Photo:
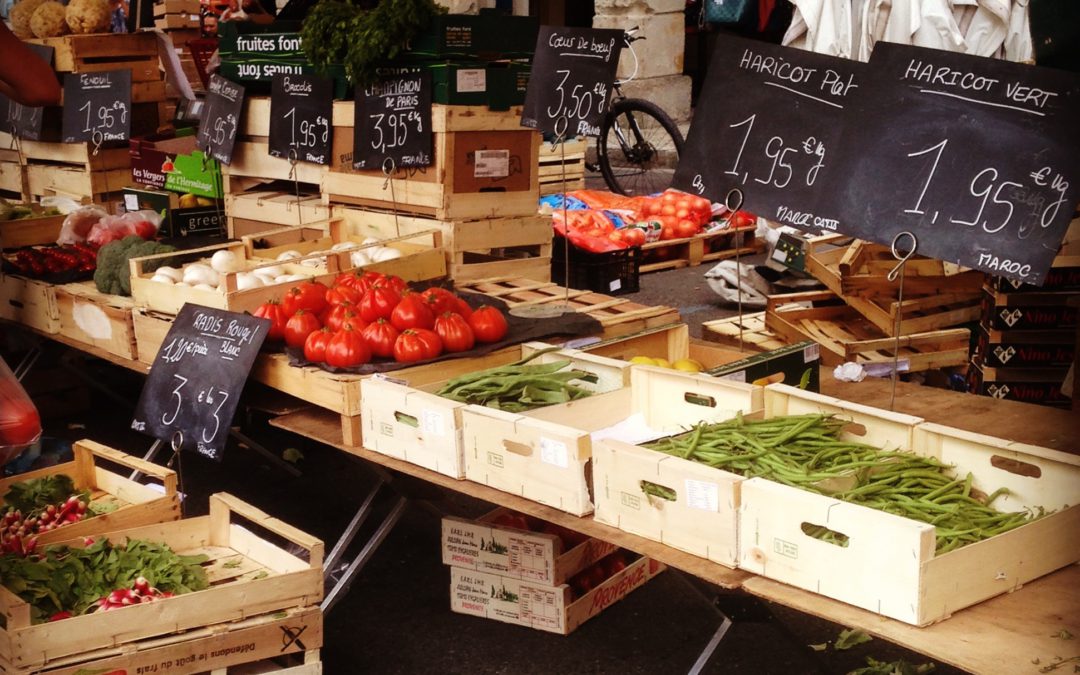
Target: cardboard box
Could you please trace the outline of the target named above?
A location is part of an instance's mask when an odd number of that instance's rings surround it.
[[[123,196],[126,211],[147,209],[153,210],[164,218],[159,228],[159,236],[164,238],[183,237],[195,235],[217,236],[225,233],[225,216],[223,204],[208,204],[184,208],[179,206],[181,200],[175,192],[133,188],[125,188]]]
[[[994,398],[1017,401],[1068,409],[1072,408],[1072,399],[1062,391],[1069,372],[1069,367],[1031,368],[996,368],[974,363],[968,368],[967,381],[970,392]]]
[[[129,146],[131,157],[131,174],[133,181],[147,187],[210,198],[222,198],[222,183],[220,167],[214,159],[204,159],[203,153],[195,148],[195,135],[174,137],[159,135],[131,139]]]
[[[473,570],[451,567],[451,608],[454,612],[487,618],[564,635],[570,634],[581,625],[650,580],[666,568],[658,561],[641,557],[583,596],[575,599],[569,585],[552,586]]]
[[[803,341],[782,348],[757,354],[707,370],[708,374],[723,379],[760,384],[783,383],[813,392],[820,391],[819,367],[820,363],[820,346],[814,341]]]

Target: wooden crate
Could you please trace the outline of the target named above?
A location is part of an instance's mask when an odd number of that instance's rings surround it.
[[[56,302],[55,287],[48,283],[10,274],[1,274],[0,279],[0,318],[15,322],[45,333],[52,334],[58,333],[60,328],[59,314]]]
[[[568,191],[585,189],[585,159],[588,142],[579,138],[560,144],[541,143],[538,155],[538,171],[540,195],[560,194]]]
[[[32,43],[48,46],[54,49],[53,66],[59,72],[86,73],[122,69],[132,70],[132,83],[162,80],[156,38],[151,33],[130,33],[122,34],[101,33],[95,34],[66,35],[61,37],[27,40]]]
[[[807,307],[802,303],[830,302],[835,303],[839,300],[831,291],[814,291],[769,297],[766,312],[766,327],[790,341],[813,340],[822,346],[821,360],[824,365],[834,366],[850,361],[866,364],[892,364],[894,344],[900,343],[899,365],[910,372],[967,364],[971,331],[962,328],[946,329],[903,335],[899,339],[887,336],[854,309],[844,304],[832,304],[827,306]]]
[[[4,248],[16,248],[35,245],[55,243],[60,233],[65,216],[57,215],[6,221],[0,222],[0,244]]]
[[[322,184],[327,171],[327,166],[306,162],[297,162],[294,166],[288,159],[270,156],[268,138],[260,137],[237,138],[235,143],[231,163],[221,167],[224,190],[226,194],[233,194],[244,191],[255,185],[276,180],[297,181],[303,186],[301,192],[309,191],[314,187],[316,191]]]
[[[578,572],[617,550],[617,546],[599,539],[583,536],[581,542],[564,550],[564,541],[556,534],[523,530],[498,524],[496,519],[510,511],[500,507],[475,520],[447,516],[442,519],[441,536],[442,563],[461,569],[469,569],[554,586],[562,585]]]
[[[566,289],[555,284],[516,278],[508,278],[465,283],[458,285],[459,290],[482,293],[501,299],[512,309],[546,305],[557,306],[567,304],[573,311],[586,313],[599,321],[603,328],[602,337],[612,337],[636,333],[649,328],[666,326],[679,321],[678,309],[665,306],[648,306],[595,292]]]
[[[697,234],[689,238],[681,238],[647,243],[642,246],[643,254],[643,261],[640,267],[642,273],[700,265],[706,262],[713,262],[745,255],[753,255],[763,249],[763,242],[758,242],[754,236],[756,225],[748,225],[741,228],[728,229],[717,232]]]
[[[61,334],[77,341],[89,344],[122,358],[132,360],[138,356],[132,314],[135,303],[130,297],[105,294],[98,291],[93,281],[57,286],[55,292]]]
[[[67,143],[36,141],[22,141],[22,150],[28,193],[35,198],[52,194],[70,196],[83,200],[95,200],[100,196],[119,192],[131,183],[131,159],[128,147],[100,148],[95,152],[92,143]]]
[[[764,311],[702,323],[702,339],[749,352],[763,352],[780,348],[788,344],[786,340],[766,327]]]
[[[349,204],[370,208],[394,209],[444,220],[478,219],[535,215],[539,198],[538,161],[540,134],[520,126],[521,107],[498,113],[481,106],[453,106],[434,104],[432,112],[433,147],[433,166],[399,169],[389,183],[381,169],[357,170],[352,168],[353,140],[353,101],[335,103],[332,163],[323,185],[323,191],[331,202]],[[476,177],[474,155],[482,150],[504,150],[509,154],[508,175],[504,177]]]
[[[26,180],[25,169],[16,156],[13,160],[5,158],[0,159],[0,196],[11,201],[24,201],[28,195]],[[5,247],[13,247],[5,241],[1,243]]]
[[[323,203],[318,193],[301,193],[299,199],[295,193],[279,191],[254,190],[249,192],[230,193],[225,195],[225,210],[228,220],[228,233],[230,238],[239,238],[246,235],[256,234],[284,226],[311,227],[329,220],[332,216],[332,208]]]
[[[553,232],[549,219],[535,215],[474,220],[443,220],[351,208],[337,208],[334,213],[345,221],[349,230],[359,236],[382,238],[408,233],[436,229],[441,232],[450,277],[458,283],[505,277],[550,281],[551,251]]]
[[[153,364],[166,335],[172,324],[174,316],[142,308],[136,307],[132,310],[133,328],[136,341],[137,352],[136,357],[139,362],[149,365]]]
[[[824,283],[838,295],[870,297],[895,294],[898,282],[888,280],[887,276],[897,263],[889,247],[858,240],[846,245],[837,245],[849,239],[841,235],[823,235],[809,239],[806,260],[806,271]],[[984,274],[943,261],[917,256],[908,260],[905,269],[905,295],[912,297],[942,293],[976,293],[982,285]]]
[[[1080,541],[1074,536],[1080,526],[1080,460],[1073,454],[1017,443],[932,424],[921,424],[914,429],[912,451],[955,466],[956,475],[973,474],[973,487],[988,494],[1003,486],[1011,491],[1000,504],[1010,510],[1045,508],[1052,513],[1004,534],[939,555],[935,553],[935,528],[931,525],[756,478],[743,482],[740,518],[740,568],[830,597],[919,627],[947,618],[954,612],[991,597],[1017,589],[1022,584],[1080,559]],[[802,532],[804,523],[823,526],[849,537],[846,548],[819,540]]]
[[[361,384],[361,417],[363,445],[366,449],[400,459],[454,478],[465,478],[462,412],[467,405],[435,394],[448,380],[413,386],[382,378],[367,378]],[[628,363],[573,350],[560,350],[537,357],[534,363],[549,363],[561,360],[570,360],[570,367],[587,371],[597,376],[597,383],[582,382],[576,383],[582,388],[598,394],[622,388],[628,384],[630,367]],[[517,347],[509,363],[551,346],[543,343],[526,343]],[[537,411],[530,411],[522,416],[530,416]]]
[[[99,534],[116,530],[177,520],[181,517],[176,474],[171,470],[86,439],[73,443],[74,460],[0,480],[0,495],[5,495],[14,483],[60,474],[64,474],[72,478],[76,489],[89,491],[91,505],[114,510],[37,535],[39,545]],[[124,469],[136,470],[149,477],[161,486],[161,490],[130,479],[101,464],[103,460]]]
[[[323,614],[318,607],[293,608],[270,614],[262,614],[228,623],[217,624],[87,652],[50,661],[41,668],[2,670],[7,675],[65,675],[153,673],[159,675],[193,675],[197,673],[213,673],[217,675],[242,675],[246,673],[274,673],[293,675],[319,675],[322,671],[318,653],[323,643]],[[302,664],[290,667],[280,665],[281,660],[295,661],[304,660]]]
[[[666,568],[658,561],[642,557],[579,598],[574,598],[569,585],[552,586],[473,570],[450,567],[451,608],[454,612],[487,618],[564,635],[570,634],[582,624],[648,581]]]
[[[640,415],[646,426],[661,433],[674,433],[682,426],[705,420],[727,419],[741,411],[750,412],[760,407],[760,390],[752,386],[720,380],[711,377],[652,367],[638,366],[631,369],[631,387],[529,412],[528,416],[470,405],[461,411],[466,479],[528,498],[575,515],[586,515],[594,511],[590,474],[595,472],[592,434]]]
[[[207,589],[108,612],[72,617],[59,622],[31,625],[29,606],[5,587],[0,588],[0,608],[7,619],[5,628],[0,629],[0,661],[8,668],[37,669],[58,659],[220,623],[242,620],[257,614],[304,607],[320,602],[323,592],[322,567],[323,543],[227,494],[219,493],[210,498],[210,515],[180,521],[113,531],[106,535],[110,540],[145,539],[164,543],[181,555],[207,554],[211,560],[204,564],[212,585]],[[309,560],[302,559],[235,522],[238,516],[307,551]],[[81,539],[63,542],[81,546]]]

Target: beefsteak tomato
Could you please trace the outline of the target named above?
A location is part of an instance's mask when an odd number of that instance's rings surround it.
[[[486,305],[474,310],[468,321],[474,333],[476,340],[487,343],[496,342],[504,338],[508,331],[508,324],[506,318],[500,310],[490,305]]]

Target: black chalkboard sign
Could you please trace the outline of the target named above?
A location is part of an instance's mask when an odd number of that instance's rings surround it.
[[[824,184],[824,177],[838,174],[823,171],[837,156],[846,106],[867,75],[866,63],[724,35],[718,39],[706,82],[695,109],[694,117],[672,186],[720,202],[733,187],[742,190],[745,209],[770,220],[817,233],[836,230],[837,221],[832,204],[825,204],[820,213],[810,209],[820,191],[837,189]]]
[[[838,160],[829,170],[842,172],[843,188],[819,193],[819,204],[837,205],[841,232],[888,245],[899,232],[910,231],[917,238],[919,253],[1028,283],[1041,285],[1072,218],[1080,189],[1080,76],[1067,72],[917,47],[878,43],[869,62],[873,75],[866,78],[845,112],[848,118]]]
[[[275,157],[294,158],[298,161],[327,165],[330,161],[332,126],[332,80],[310,75],[288,75],[278,74],[273,77],[270,109],[269,154]]]
[[[0,93],[0,129],[13,135],[26,140],[40,140],[44,113],[44,107],[26,106],[12,100]],[[51,66],[54,54],[54,49],[48,46],[28,43],[25,45]]]
[[[180,432],[180,447],[217,460],[221,459],[235,410],[254,360],[265,338],[269,325],[266,319],[186,303],[176,317],[152,365],[135,411],[132,428],[162,440],[173,441],[176,432]]]
[[[433,136],[431,127],[432,107],[431,78],[429,72],[404,67],[395,73],[386,73],[376,84],[366,87],[357,87],[355,91],[353,161],[356,169],[381,169],[387,158],[391,159],[396,167],[421,167],[431,165]]]
[[[599,136],[602,118],[608,110],[612,87],[624,39],[622,30],[542,26],[539,32],[523,109],[521,125],[559,136]]]
[[[62,136],[64,142],[91,142],[97,145],[113,141],[125,141],[129,139],[131,126],[131,69],[122,69],[107,71],[66,74],[64,78],[64,100],[62,120]]]
[[[210,77],[206,99],[206,104],[203,110],[196,139],[196,147],[211,157],[226,165],[230,164],[243,105],[245,91],[244,87],[215,74]]]

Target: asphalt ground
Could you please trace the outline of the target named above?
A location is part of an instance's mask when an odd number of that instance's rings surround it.
[[[386,490],[376,499],[374,513],[344,557],[350,562],[402,492],[410,498],[403,516],[325,619],[324,671],[333,675],[429,673],[510,674],[586,673],[659,674],[688,672],[720,624],[722,611],[734,621],[704,673],[847,673],[866,664],[866,658],[924,665],[929,659],[878,639],[842,652],[832,647],[844,627],[745,594],[712,588],[673,570],[665,572],[566,637],[450,612],[448,571],[439,560],[439,512],[474,517],[493,506],[404,476],[395,476],[396,493]],[[324,540],[329,550],[376,480],[371,467],[355,457],[270,427],[264,414],[249,409],[237,415],[247,433],[277,455],[293,448],[302,454],[300,478],[288,475],[249,449],[231,443],[221,464],[186,454],[180,466],[186,516],[204,514],[209,494],[225,490]],[[123,369],[80,356],[46,340],[46,350],[34,371],[56,377],[68,387],[46,422],[46,435],[60,439],[91,438],[137,455],[149,448],[149,438],[128,429],[143,378]],[[678,306],[696,335],[702,321],[730,315],[734,309],[720,305],[702,277],[708,265],[644,275],[639,293],[625,297],[641,303]],[[3,354],[13,364],[19,346],[9,339]],[[934,672],[948,674],[962,672],[939,665]],[[823,652],[809,646],[826,644]]]

